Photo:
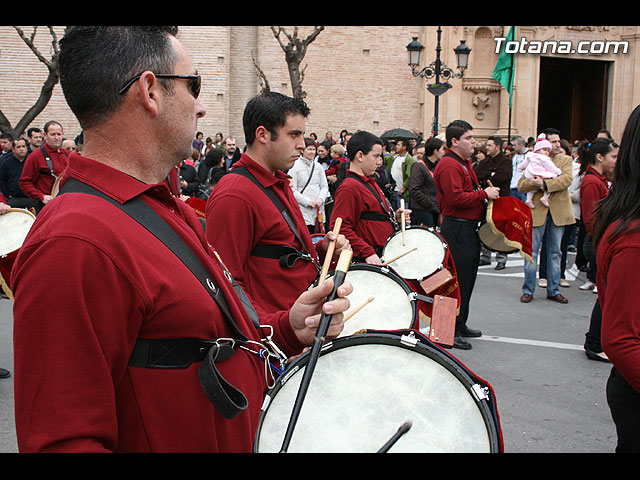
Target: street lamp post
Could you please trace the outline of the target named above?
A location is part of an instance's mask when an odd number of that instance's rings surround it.
[[[434,116],[432,124],[432,135],[435,136],[439,133],[439,96],[446,92],[452,85],[447,81],[452,78],[462,78],[468,65],[468,60],[471,50],[462,39],[460,45],[453,50],[456,54],[458,73],[447,66],[440,60],[442,28],[438,25],[437,34],[436,59],[430,64],[419,70],[420,60],[421,54],[424,47],[418,40],[418,37],[413,37],[413,40],[406,46],[409,57],[409,66],[411,66],[413,76],[428,79],[434,78],[435,82],[431,84],[427,84],[427,90],[434,95],[435,99],[434,108]],[[441,83],[441,78],[445,81]]]

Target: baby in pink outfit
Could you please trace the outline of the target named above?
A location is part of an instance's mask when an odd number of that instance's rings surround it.
[[[518,167],[519,171],[524,171],[524,176],[530,179],[536,177],[540,177],[544,179],[555,178],[563,172],[551,161],[550,154],[552,147],[551,143],[547,140],[545,134],[540,134],[534,147],[533,152],[528,153],[523,161]],[[540,200],[544,206],[549,207],[549,192],[543,190],[543,195]],[[536,191],[527,192],[526,204],[533,208],[534,206],[532,199]]]

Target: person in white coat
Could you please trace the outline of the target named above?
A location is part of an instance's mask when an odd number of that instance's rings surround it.
[[[324,223],[324,205],[329,193],[328,184],[325,172],[321,165],[317,162],[316,158],[317,148],[315,142],[311,139],[305,138],[305,149],[300,157],[288,172],[288,174],[291,178],[291,186],[295,197],[299,205],[306,224],[311,234],[315,233],[317,218],[321,214],[320,223]]]

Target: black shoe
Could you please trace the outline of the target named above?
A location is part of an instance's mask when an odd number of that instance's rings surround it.
[[[498,263],[495,268],[495,270],[501,270],[505,269],[505,264],[503,263]]]
[[[492,262],[482,259],[480,259],[479,264],[479,266],[484,266],[492,264],[490,263]]]
[[[479,330],[477,330],[471,329],[465,326],[458,333],[459,336],[464,337],[481,337],[483,333]]]
[[[5,378],[11,377],[10,376],[10,372],[7,370],[3,368],[0,368],[0,379]]]
[[[586,355],[589,359],[607,363],[611,363],[610,361],[604,352],[596,353],[596,352],[585,347],[585,351]]]
[[[455,348],[465,350],[470,350],[472,347],[470,343],[465,340],[462,336],[456,335],[454,338],[453,348]]]

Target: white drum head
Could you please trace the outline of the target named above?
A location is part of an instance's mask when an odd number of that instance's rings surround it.
[[[443,265],[446,253],[445,244],[441,238],[435,233],[426,228],[414,227],[405,230],[405,245],[402,244],[402,232],[397,232],[388,240],[383,250],[384,261],[388,261],[415,248],[416,250],[389,264],[402,278],[409,280],[421,280],[434,273]]]
[[[437,361],[413,349],[382,343],[364,343],[327,351],[319,358],[287,452],[342,453],[375,453],[392,437],[403,423],[411,421],[412,427],[388,452],[435,453],[492,452],[494,442],[478,400],[462,381],[444,366],[443,360]],[[256,442],[256,449],[259,453],[280,451],[304,371],[303,367],[290,375],[277,392],[270,392],[265,403],[260,429]],[[361,337],[352,337],[341,341],[352,341]]]
[[[417,318],[417,309],[415,301],[409,299],[410,288],[405,282],[387,269],[381,267],[369,265],[352,265],[347,273],[346,278],[353,286],[353,291],[348,297],[350,301],[350,308],[345,313],[345,318],[364,304],[364,306],[345,322],[343,331],[338,337],[349,336],[364,329],[385,330],[396,330],[413,328]],[[374,299],[369,302],[370,297]]]
[[[0,236],[0,256],[8,254],[20,249],[29,231],[35,220],[35,216],[29,211],[21,209],[12,209],[7,213],[0,216],[0,232],[3,232]]]

